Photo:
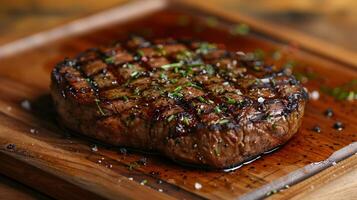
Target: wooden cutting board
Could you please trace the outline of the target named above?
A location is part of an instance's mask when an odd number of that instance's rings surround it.
[[[124,40],[131,34],[138,34],[148,38],[163,37],[186,37],[206,40],[223,44],[230,50],[254,52],[264,57],[267,62],[273,62],[279,65],[291,64],[298,76],[309,76],[309,80],[304,84],[311,91],[319,91],[321,86],[335,87],[357,78],[357,68],[351,59],[345,60],[331,52],[326,53],[325,45],[315,41],[307,42],[305,36],[300,43],[298,35],[287,36],[259,22],[243,17],[233,16],[206,6],[189,5],[182,2],[167,3],[166,1],[158,0],[150,2],[140,1],[71,23],[67,25],[0,47],[0,168],[2,173],[53,197],[64,199],[98,199],[102,198],[115,199],[234,199],[238,198],[253,199],[269,196],[278,190],[301,181],[356,153],[357,127],[357,102],[339,101],[320,92],[320,99],[309,101],[301,130],[288,143],[272,153],[264,155],[255,161],[231,172],[211,171],[189,168],[178,165],[160,155],[143,153],[97,143],[91,139],[83,137],[64,128],[57,122],[49,92],[49,74],[54,65],[65,57],[70,57],[88,48],[109,43],[114,40]],[[341,132],[332,128],[336,120],[344,123],[345,127]],[[323,112],[328,108],[332,108],[335,114],[331,117],[326,117]],[[322,128],[320,134],[311,130],[316,124]],[[246,27],[242,29],[241,22],[248,24],[251,30],[247,33]],[[202,185],[200,189],[194,185]],[[356,160],[355,156],[348,159]],[[284,198],[281,192],[278,196]],[[322,45],[318,49],[316,44]]]

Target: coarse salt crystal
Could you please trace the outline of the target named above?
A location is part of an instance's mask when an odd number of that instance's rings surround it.
[[[268,78],[265,78],[261,79],[261,82],[264,83],[269,83],[270,81],[270,79]]]
[[[29,101],[27,100],[25,100],[21,102],[21,107],[27,110],[31,110],[31,105]]]
[[[132,181],[134,179],[131,177],[127,178]]]
[[[202,187],[202,185],[200,183],[196,182],[194,186],[196,190],[200,190]]]
[[[311,92],[310,95],[310,99],[314,100],[318,100],[320,96],[319,92],[315,90]]]
[[[266,100],[262,97],[259,97],[258,100],[259,103],[262,103]]]
[[[159,188],[158,190],[159,192],[163,192],[163,189]]]
[[[33,134],[37,132],[36,129],[31,128],[30,130],[31,131],[29,132]]]

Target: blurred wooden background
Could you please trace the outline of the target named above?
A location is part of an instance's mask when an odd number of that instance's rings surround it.
[[[288,1],[274,0],[205,0],[213,3],[228,10],[242,13],[275,23],[282,24],[325,40],[350,50],[357,51],[357,0],[290,0]],[[37,32],[48,29],[75,19],[115,6],[122,4],[131,0],[89,0],[81,1],[63,0],[59,1],[51,0],[1,0],[0,13],[0,45]]]
[[[351,51],[357,52],[357,0],[290,0],[288,1],[276,0],[205,0],[231,11],[238,12],[264,20],[286,26],[319,38]],[[52,0],[0,0],[0,45],[4,44],[29,35],[52,28],[78,18],[83,17],[127,2],[131,0],[85,0],[81,1],[65,0],[58,1]],[[40,194],[20,184],[0,175],[0,199],[48,199],[49,197]]]

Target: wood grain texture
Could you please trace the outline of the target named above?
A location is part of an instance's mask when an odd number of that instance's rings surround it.
[[[21,184],[2,175],[0,175],[0,199],[9,200],[19,200],[17,199],[26,200],[46,200],[50,199],[49,197],[42,195],[37,191],[31,189],[22,184]]]
[[[356,103],[336,101],[330,97],[322,94],[320,100],[309,103],[301,130],[293,139],[273,154],[265,155],[260,159],[233,172],[204,171],[180,166],[158,155],[149,155],[133,151],[121,154],[119,149],[96,143],[88,138],[84,138],[65,129],[57,122],[49,94],[49,74],[55,63],[67,56],[72,56],[87,48],[109,43],[113,40],[124,40],[131,32],[149,37],[192,37],[224,44],[231,50],[253,51],[258,48],[265,51],[268,58],[273,51],[280,50],[283,56],[276,64],[283,64],[291,60],[297,61],[296,71],[311,71],[320,75],[315,79],[307,82],[306,87],[310,90],[319,90],[321,84],[332,86],[336,86],[357,77],[357,71],[352,65],[345,65],[322,57],[318,54],[296,48],[275,37],[254,27],[250,35],[234,36],[229,33],[231,25],[240,21],[223,20],[213,27],[206,23],[207,16],[199,12],[181,11],[176,8],[162,11],[125,23],[120,23],[89,32],[55,41],[33,49],[2,59],[0,65],[0,93],[5,94],[0,97],[0,155],[10,157],[8,165],[0,165],[2,172],[14,174],[15,178],[31,186],[30,176],[23,176],[29,171],[8,167],[19,163],[38,171],[36,178],[45,183],[49,176],[56,177],[60,183],[65,183],[52,196],[61,195],[75,199],[81,191],[90,191],[95,195],[108,198],[147,198],[226,199],[233,199],[241,196],[308,164],[326,159],[335,151],[355,141],[356,137],[357,119],[348,116],[356,115]],[[334,131],[331,127],[338,119],[346,124],[344,131]],[[327,118],[322,114],[327,107],[332,107],[336,114],[331,118]],[[32,105],[30,110],[23,109],[20,103],[27,99]],[[41,189],[53,191],[57,189],[50,184],[43,184]],[[318,123],[323,131],[319,134],[310,130]],[[138,160],[144,157],[149,161],[147,165],[138,165]],[[204,186],[199,191],[193,186],[198,182]],[[181,17],[188,17],[188,24],[182,24]],[[90,151],[93,144],[97,145],[99,151]],[[67,187],[72,191],[78,189],[79,193],[73,192],[65,192]]]
[[[268,199],[297,199],[316,200],[321,199],[332,200],[337,199],[344,200],[357,199],[357,183],[355,180],[357,176],[357,155],[355,155],[335,165],[316,175],[312,178],[306,180],[298,184],[287,190],[281,192]]]

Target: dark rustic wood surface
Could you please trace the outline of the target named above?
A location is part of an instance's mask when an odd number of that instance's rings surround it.
[[[254,32],[245,36],[234,36],[228,33],[228,24],[221,22],[214,26],[203,18],[192,18],[192,24],[181,24],[182,14],[174,12],[160,12],[130,24],[112,26],[82,35],[52,42],[41,47],[2,59],[0,70],[1,78],[0,91],[5,95],[0,98],[1,111],[0,118],[1,134],[1,154],[19,160],[25,164],[34,166],[43,172],[61,179],[56,181],[71,183],[57,188],[57,193],[52,193],[56,198],[66,194],[73,198],[79,198],[78,193],[64,193],[65,189],[74,190],[76,185],[79,189],[87,189],[98,195],[106,197],[134,197],[139,198],[149,194],[158,198],[181,197],[194,199],[209,198],[232,199],[251,191],[310,163],[324,160],[332,153],[356,140],[356,118],[347,117],[356,114],[356,103],[340,102],[322,94],[320,100],[309,102],[301,131],[288,143],[273,154],[266,155],[254,162],[230,173],[191,169],[177,165],[159,156],[132,152],[126,155],[118,153],[118,149],[108,148],[97,143],[99,151],[91,152],[92,141],[72,134],[57,124],[48,93],[49,74],[54,64],[66,56],[72,56],[87,48],[107,43],[115,39],[125,39],[128,33],[139,33],[148,37],[173,36],[188,36],[225,44],[228,49],[236,50],[253,51],[259,48],[266,52],[267,61],[273,51],[279,50],[283,55],[277,64],[283,64],[290,60],[298,61],[297,70],[316,73],[319,77],[306,83],[309,90],[318,90],[321,84],[335,86],[357,77],[357,70],[353,67],[340,64],[307,52],[289,44],[281,43],[278,38],[274,38]],[[28,183],[28,177],[17,175],[16,168],[0,165],[3,171],[11,171],[15,178]],[[344,131],[334,131],[331,127],[336,120],[342,120],[347,125]],[[336,114],[331,118],[327,118],[322,114],[327,107],[332,107]],[[148,165],[142,166],[132,165],[144,156],[148,159]],[[23,100],[29,100],[32,106],[31,110],[23,109],[20,105]],[[43,184],[42,189],[55,192],[56,184]],[[323,131],[319,134],[310,130],[318,123]],[[203,188],[198,190],[193,187],[196,182],[202,184]],[[145,180],[149,182],[144,186],[139,184]],[[161,187],[165,193],[157,192]],[[163,184],[158,184],[157,180],[162,180]],[[9,144],[16,144],[13,149]],[[46,176],[42,182],[47,182]],[[41,189],[37,184],[36,189]]]
[[[206,3],[214,4],[218,7],[238,13],[242,13],[262,20],[271,22],[298,30],[321,39],[357,52],[357,40],[355,36],[357,33],[357,2],[354,0],[298,0],[287,1],[273,0],[268,1],[262,0],[205,0]],[[60,3],[56,1],[31,0],[18,0],[14,1],[2,1],[0,8],[0,45],[28,35],[51,28],[72,20],[106,9],[119,5],[131,0],[104,0],[98,1],[94,0],[80,1],[62,0]]]
[[[74,5],[64,1],[58,8],[56,4],[46,1],[33,1],[31,4],[26,1],[5,1],[9,6],[5,6],[1,7],[0,22],[1,27],[6,27],[6,29],[1,29],[0,34],[4,37],[0,37],[0,43],[5,43],[38,31],[47,29],[64,23],[78,17],[85,16],[92,13],[118,4],[123,1],[104,1],[99,4],[93,3],[84,5],[80,2]],[[342,1],[342,3],[335,11],[333,4],[326,5],[323,14],[319,13],[322,17],[313,18],[313,23],[309,20],[309,26],[303,26],[305,21],[295,17],[280,17],[276,18],[277,13],[286,16],[294,15],[297,9],[303,15],[309,15],[310,12],[315,12],[308,2],[304,6],[293,7],[298,3],[283,4],[276,2],[266,9],[260,9],[259,4],[257,8],[256,1],[248,1],[238,5],[234,2],[225,0],[218,6],[223,6],[229,9],[242,11],[255,16],[266,18],[271,21],[281,23],[294,28],[298,28],[308,33],[328,39],[352,49],[355,47],[353,39],[346,41],[346,37],[340,37],[346,35],[353,33],[353,29],[348,28],[351,24],[355,23],[351,14],[346,14],[349,20],[341,25],[343,30],[332,30],[335,34],[324,34],[330,25],[337,21],[332,20],[336,16],[345,17],[338,14],[341,9],[346,13],[350,13],[352,7],[347,8],[349,4],[343,3],[349,1]],[[37,195],[32,191],[17,183],[8,180],[2,182],[4,191],[8,191],[10,199],[12,193],[15,198],[18,194],[25,199],[26,195],[28,199],[37,198],[42,198],[42,195]],[[44,77],[34,80],[24,78],[27,83],[33,84],[33,80],[41,89],[47,86],[41,81],[47,81]],[[16,72],[3,69],[3,73],[9,76],[15,76]],[[34,65],[44,65],[39,57],[32,59],[36,62],[39,62]],[[322,30],[314,25],[322,22],[325,27]],[[59,59],[55,52],[48,52],[55,60]],[[23,76],[27,73],[32,73],[27,70]],[[75,9],[69,9],[72,5]],[[69,52],[72,56],[75,52]],[[56,61],[48,61],[51,64]],[[36,75],[36,70],[32,75]],[[297,19],[299,23],[295,23]],[[17,64],[21,64],[20,60]],[[291,11],[286,13],[286,10]]]

